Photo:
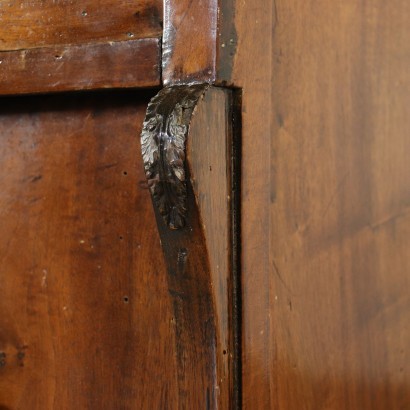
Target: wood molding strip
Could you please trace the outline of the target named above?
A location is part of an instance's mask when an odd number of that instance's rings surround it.
[[[104,43],[48,47],[5,52],[0,53],[0,95],[23,94],[99,89],[159,86],[161,82],[160,73],[160,39],[156,38],[142,39]]]
[[[103,43],[110,41],[126,41],[131,39],[158,38],[162,35],[162,0],[128,0],[120,1],[116,0],[48,1],[32,1],[23,0],[19,1],[0,1],[0,14],[1,18],[0,33],[0,52],[7,51],[58,46]]]

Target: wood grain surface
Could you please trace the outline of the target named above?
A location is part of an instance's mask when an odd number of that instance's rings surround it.
[[[0,2],[0,50],[18,50],[58,45],[78,44],[126,40],[134,38],[159,38],[162,34],[162,2],[158,0],[124,0],[120,1],[110,0],[86,0],[79,2],[68,0],[53,1],[49,0],[9,0]]]
[[[228,409],[234,407],[234,362],[237,358],[237,353],[234,349],[232,266],[231,188],[232,156],[232,91],[201,86],[176,86],[164,89],[149,102],[142,135],[143,156],[149,182],[169,173],[167,179],[152,189],[153,203],[168,273],[168,285],[173,304],[178,370],[178,408]],[[161,141],[168,139],[178,139],[178,148],[184,148],[184,141],[188,141],[186,149],[186,161],[183,180],[187,182],[183,190],[174,188],[180,182],[172,180],[175,169],[168,166],[169,157],[165,155],[160,161],[156,159],[161,148]],[[164,219],[163,204],[169,200],[168,208],[184,204],[184,223],[171,223],[167,213]],[[175,205],[171,200],[171,193],[179,198]],[[177,145],[168,144],[163,150],[170,150]],[[178,152],[178,158],[185,159],[185,155]],[[219,181],[218,189],[215,189],[215,180]],[[169,197],[164,199],[166,190]]]
[[[194,113],[187,141],[187,162],[189,166],[192,185],[199,211],[206,243],[206,247],[209,257],[211,282],[215,307],[216,328],[217,332],[218,377],[221,393],[220,409],[234,408],[234,361],[238,359],[235,355],[234,346],[234,337],[235,327],[233,315],[233,296],[232,237],[231,209],[232,183],[232,166],[231,162],[233,130],[232,125],[232,92],[226,89],[211,87],[205,93],[204,97],[198,104]]]
[[[194,408],[217,409],[222,395],[227,394],[220,389],[220,382],[218,378],[218,361],[216,319],[210,275],[210,269],[207,249],[192,188],[187,184],[188,189],[187,212],[185,227],[178,230],[171,230],[165,223],[157,208],[155,208],[160,237],[167,269],[168,287],[172,302],[173,310],[172,322],[175,329],[177,365],[177,393],[172,399],[178,409]]]
[[[164,0],[163,60],[162,64],[164,85],[182,84],[192,82],[213,82],[216,77],[216,70],[218,11],[218,0],[193,1],[189,0]]]
[[[235,24],[235,0],[206,0],[195,2],[188,0],[165,0],[164,4],[163,57],[162,65],[163,79],[165,85],[170,85],[192,83],[208,83],[222,85],[233,85],[232,80],[233,63],[237,45],[237,34]]]
[[[175,337],[175,327],[162,254],[149,192],[135,183],[144,179],[138,136],[140,131],[149,95],[122,92],[117,94],[108,93],[9,98],[1,98],[0,145],[0,261],[0,408],[9,410],[177,408],[177,369]]]
[[[148,39],[132,40],[106,43],[48,47],[0,53],[0,95],[34,93],[112,88],[147,87],[159,86],[161,82],[160,65],[160,59],[161,47],[159,38],[150,38]]]
[[[277,0],[272,3],[236,2],[235,16],[238,44],[233,67],[233,84],[243,88],[242,124],[243,128],[242,231],[243,307],[243,408],[248,409],[410,409],[410,313],[409,307],[410,255],[409,184],[410,120],[408,109],[410,102],[410,24],[410,6],[405,0],[363,2],[352,0],[337,3],[311,0],[304,2]]]

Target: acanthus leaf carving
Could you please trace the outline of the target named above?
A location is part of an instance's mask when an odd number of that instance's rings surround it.
[[[155,205],[170,229],[180,229],[185,225],[186,209],[186,197],[185,146],[186,139],[192,114],[199,99],[208,87],[207,83],[167,87],[161,90],[148,104],[146,115],[141,135],[141,146],[146,177]]]

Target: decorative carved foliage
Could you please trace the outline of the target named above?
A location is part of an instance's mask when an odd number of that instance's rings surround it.
[[[141,135],[141,145],[145,171],[149,187],[155,203],[169,228],[174,229],[179,229],[183,227],[185,222],[186,208],[185,154],[185,143],[191,117],[197,102],[209,85],[196,84],[168,87],[163,89],[149,102]]]

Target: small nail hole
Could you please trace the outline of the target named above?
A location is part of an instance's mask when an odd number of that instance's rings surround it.
[[[123,171],[123,175],[125,176],[128,175],[127,171]]]
[[[122,240],[123,240],[123,236],[119,236],[119,239]]]
[[[223,350],[223,355],[226,355],[227,353],[227,351],[225,350]]]
[[[128,296],[124,296],[123,301],[125,302],[123,303],[128,303],[129,301],[129,300]]]

